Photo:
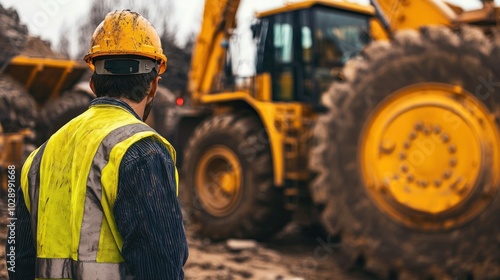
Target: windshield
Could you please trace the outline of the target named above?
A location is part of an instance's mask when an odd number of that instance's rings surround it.
[[[370,39],[368,33],[368,17],[354,13],[324,8],[317,8],[314,13],[315,25],[314,36],[319,45],[320,59],[326,67],[335,64],[342,64],[361,51],[363,47],[369,43]]]

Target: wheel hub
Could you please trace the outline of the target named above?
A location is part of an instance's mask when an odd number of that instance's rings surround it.
[[[491,200],[491,194],[498,190],[498,175],[494,174],[500,165],[498,160],[500,143],[495,123],[485,107],[469,93],[464,92],[461,88],[446,85],[426,84],[404,89],[385,100],[368,119],[360,140],[360,163],[367,190],[379,208],[397,220],[409,225],[432,229],[448,228],[462,223],[480,213]]]
[[[211,148],[201,157],[199,164],[196,169],[196,190],[201,203],[205,210],[212,215],[219,217],[227,216],[235,209],[241,198],[241,184],[242,174],[240,162],[234,152],[227,147],[218,145]]]

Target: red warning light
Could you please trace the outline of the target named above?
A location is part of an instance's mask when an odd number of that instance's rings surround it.
[[[183,106],[184,104],[184,98],[182,97],[177,97],[176,101],[176,105],[179,106]]]

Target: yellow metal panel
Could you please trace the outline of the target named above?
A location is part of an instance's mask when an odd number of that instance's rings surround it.
[[[275,93],[276,97],[276,99],[281,100],[292,100],[293,98],[293,92],[294,78],[292,73],[290,72],[282,72],[277,79],[278,86],[279,90]]]
[[[29,77],[25,85],[26,90],[29,90],[38,72],[42,71],[44,67],[43,64],[38,64],[33,67],[29,75]]]
[[[81,67],[85,68],[85,65],[72,60],[61,60],[46,58],[36,58],[25,56],[16,56],[11,60],[10,64],[16,65],[35,66],[41,67],[46,66],[55,67],[68,68]]]
[[[312,1],[288,2],[285,6],[267,11],[258,13],[256,13],[257,18],[263,17],[295,10],[302,9],[310,8],[314,5],[323,5],[345,10],[371,15],[373,15],[374,11],[373,7],[365,5],[361,5],[356,3],[346,1],[338,0],[316,0]]]
[[[266,73],[258,75],[255,78],[255,97],[257,100],[264,101],[271,101],[272,95],[271,91],[272,89],[272,79],[270,73]]]
[[[374,40],[387,40],[389,39],[389,35],[378,18],[372,18],[370,22],[370,28],[371,38]]]
[[[376,0],[374,1],[375,8],[379,11],[390,26],[391,31],[406,29],[415,29],[425,25],[451,25],[456,19],[456,15],[454,11],[442,1],[436,0],[407,0],[403,1],[399,0]]]

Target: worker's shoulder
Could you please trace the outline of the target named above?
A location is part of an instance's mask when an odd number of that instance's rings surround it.
[[[140,160],[145,161],[152,160],[156,161],[163,160],[168,162],[173,163],[172,157],[167,149],[163,143],[158,138],[154,136],[150,136],[142,139],[136,142],[129,147],[123,158],[122,163],[127,164],[136,161]]]

